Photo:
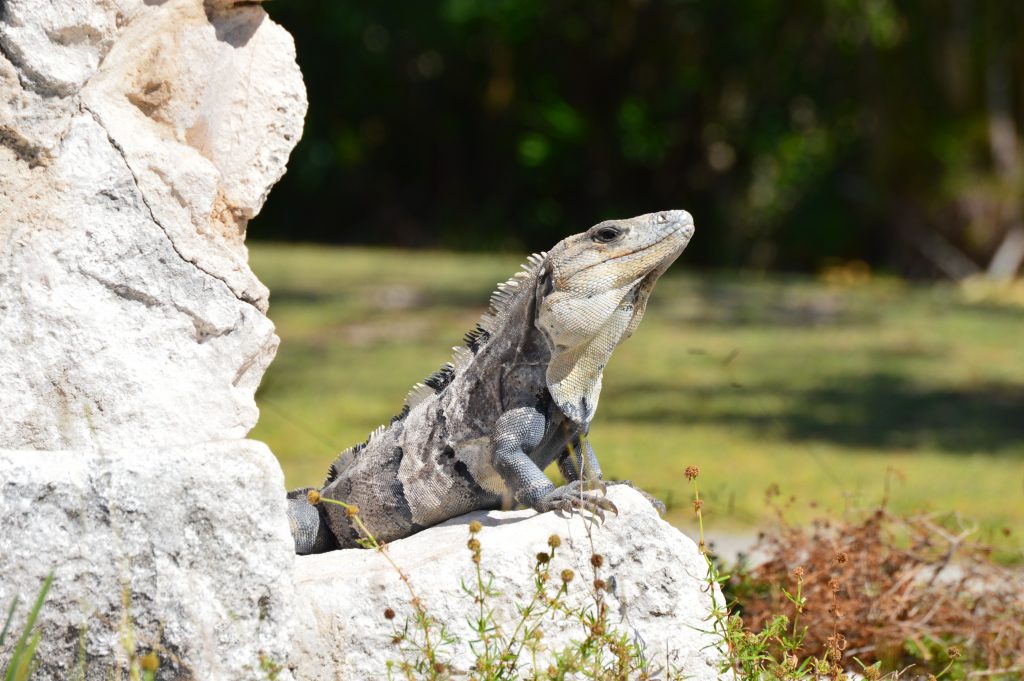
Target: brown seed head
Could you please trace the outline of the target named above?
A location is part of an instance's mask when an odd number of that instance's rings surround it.
[[[793,569],[791,573],[793,579],[799,581],[804,577],[805,572],[803,566],[798,566]]]
[[[594,553],[596,554],[592,554],[590,562],[594,568],[601,568],[604,562],[604,557],[600,554]]]
[[[140,658],[139,663],[143,671],[150,672],[156,672],[159,667],[159,659],[157,653],[152,651]]]
[[[703,500],[699,499],[695,499],[693,502],[693,507],[695,512],[699,513],[703,506]]]
[[[845,551],[841,551],[834,556],[834,560],[837,565],[844,565],[849,562],[849,555]]]
[[[394,610],[390,608],[386,608],[384,611],[384,615],[385,619],[389,620],[393,620],[396,614]]]
[[[956,659],[961,656],[961,652],[959,648],[955,646],[950,646],[947,650],[947,654],[950,659]]]
[[[469,525],[469,530],[471,534],[475,534],[480,532],[482,528],[482,524],[477,520],[473,520]]]
[[[558,548],[561,544],[561,539],[559,535],[554,535],[554,534],[549,537],[547,542],[550,547],[554,548]]]
[[[833,577],[829,580],[828,585],[832,592],[838,592],[841,586],[840,582],[838,578]]]
[[[684,469],[684,474],[688,481],[692,481],[696,479],[700,474],[700,470],[698,466],[694,465],[689,465]]]
[[[315,506],[319,504],[321,499],[320,491],[312,489],[307,492],[307,497],[308,503]]]
[[[537,563],[541,565],[549,563],[550,558],[549,554],[544,552],[539,552],[536,557]]]
[[[467,546],[471,551],[476,552],[480,551],[481,547],[480,541],[474,537],[467,542]]]
[[[603,591],[607,590],[607,585],[605,581],[601,579],[595,579],[593,583],[594,589],[597,591]]]
[[[573,570],[567,568],[561,571],[560,575],[562,582],[567,584],[572,581],[575,575]]]

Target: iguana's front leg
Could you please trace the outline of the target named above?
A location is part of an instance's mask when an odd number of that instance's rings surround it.
[[[613,481],[603,481],[601,470],[591,443],[588,439],[582,437],[582,447],[580,442],[581,438],[576,438],[571,445],[558,459],[558,467],[564,478],[568,481],[579,481],[589,489],[600,489],[603,495],[609,485],[625,485],[637,491],[646,498],[651,505],[662,515],[667,511],[664,503],[629,480]]]
[[[524,407],[508,411],[497,420],[493,437],[495,468],[517,502],[541,512],[560,510],[571,513],[575,510],[585,510],[603,518],[605,511],[618,512],[615,507],[608,499],[584,491],[584,482],[577,480],[561,487],[555,487],[528,453],[540,444],[545,434],[546,423],[542,414],[532,408]]]

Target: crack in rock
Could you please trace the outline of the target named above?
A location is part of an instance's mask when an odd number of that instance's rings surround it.
[[[123,283],[111,281],[95,273],[79,267],[78,272],[83,275],[98,282],[117,296],[126,300],[140,303],[148,307],[172,307],[190,319],[195,329],[195,339],[198,344],[203,344],[210,340],[228,335],[235,331],[244,319],[240,313],[234,325],[221,327],[211,322],[187,307],[172,301],[165,302],[161,299],[146,292]]]
[[[100,116],[83,102],[78,103],[82,111],[88,113],[103,131],[109,142],[121,158],[132,178],[135,187],[152,221],[162,232],[179,258],[193,267],[223,284],[236,299],[253,307],[260,311],[255,301],[235,292],[225,279],[203,268],[193,259],[188,258],[181,252],[168,231],[157,218],[140,184],[139,179],[128,158],[123,148],[114,138],[103,122]]]

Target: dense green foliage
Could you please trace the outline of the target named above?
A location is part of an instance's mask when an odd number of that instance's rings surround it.
[[[1024,114],[1023,3],[994,0],[729,0],[443,0],[345,1],[292,0],[267,4],[268,11],[294,35],[312,106],[288,173],[250,230],[256,238],[538,250],[601,219],[684,206],[697,216],[698,236],[687,255],[690,263],[816,269],[832,258],[856,258],[914,273],[959,269],[943,261],[934,234],[984,267],[1009,228],[1020,223],[1023,186],[1019,142]]]

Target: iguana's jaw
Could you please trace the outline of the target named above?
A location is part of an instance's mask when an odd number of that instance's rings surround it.
[[[652,285],[675,261],[687,246],[694,233],[694,225],[692,217],[687,211],[675,210],[650,215],[653,226],[664,230],[664,236],[641,250],[652,251],[664,250],[657,263],[642,280],[638,288],[642,288],[647,284]],[[612,260],[620,260],[625,256],[621,256]],[[627,255],[633,256],[635,252]]]

